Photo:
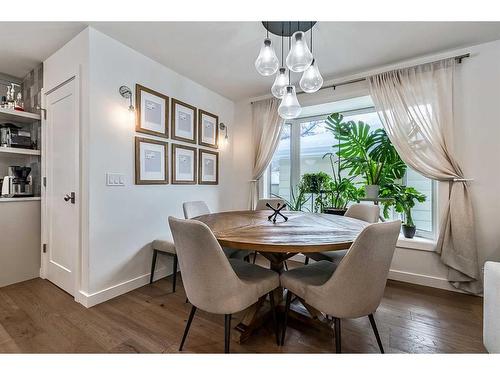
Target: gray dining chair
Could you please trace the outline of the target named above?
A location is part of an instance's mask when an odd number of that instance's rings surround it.
[[[320,261],[285,272],[280,277],[281,284],[287,291],[284,325],[280,344],[284,344],[289,309],[292,295],[297,296],[300,300],[327,315],[333,317],[334,325],[334,334],[337,354],[341,352],[341,319],[368,316],[380,350],[384,354],[383,347],[373,315],[379,305],[382,298],[401,225],[400,220],[391,222],[371,224],[362,231],[351,246],[346,255],[338,265],[327,261]]]
[[[186,294],[192,306],[179,349],[182,351],[191,323],[198,308],[209,313],[224,314],[225,318],[225,353],[229,353],[231,327],[230,323],[232,314],[244,310],[269,294],[277,343],[279,344],[273,292],[279,285],[279,275],[274,271],[236,259],[228,259],[224,254],[216,238],[207,225],[199,221],[177,219],[169,216],[169,223],[174,240]]]
[[[256,205],[255,210],[272,210],[266,205],[268,204],[272,207],[276,209],[278,209],[278,207],[282,207],[285,203],[284,199],[278,198],[263,198],[258,200]],[[253,258],[253,264],[255,264],[257,256],[257,251],[254,251]],[[287,263],[285,261],[285,268],[288,269]],[[286,208],[283,209],[286,210]]]
[[[359,204],[352,204],[348,209],[344,215],[344,217],[348,217],[353,218],[364,221],[370,223],[376,223],[379,221],[380,209],[379,205]],[[346,254],[348,250],[340,250],[336,251],[331,251],[327,252],[307,254],[305,264],[308,264],[308,257],[317,261],[326,260],[338,264],[343,258]]]
[[[211,212],[207,204],[203,201],[190,201],[183,203],[183,210],[185,219],[191,219],[203,215],[210,214]],[[232,258],[243,259],[249,262],[250,260],[250,252],[245,250],[241,250],[228,248],[223,248],[224,252],[228,258]]]

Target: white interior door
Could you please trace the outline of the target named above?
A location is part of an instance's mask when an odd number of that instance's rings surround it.
[[[79,123],[78,79],[72,78],[46,94],[45,99],[46,114],[45,127],[45,174],[46,178],[45,195],[45,235],[46,243],[45,275],[47,279],[72,295],[75,295],[78,262],[80,230],[79,223]]]

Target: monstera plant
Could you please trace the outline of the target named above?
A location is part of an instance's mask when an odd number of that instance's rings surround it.
[[[337,113],[333,113],[326,119],[326,128],[332,132],[335,137],[339,141],[337,154],[342,160],[343,168],[347,170],[350,176],[363,176],[366,184],[367,197],[376,198],[380,187],[394,182],[394,181],[403,177],[406,171],[406,166],[399,156],[384,130],[380,129],[371,130],[370,126],[362,121],[355,122],[353,121],[344,122],[341,114]]]

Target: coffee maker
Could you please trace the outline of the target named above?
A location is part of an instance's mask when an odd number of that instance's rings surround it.
[[[3,178],[2,188],[1,192],[3,197],[29,197],[33,196],[33,189],[32,176],[30,176],[31,168],[23,166],[9,166],[9,175]]]

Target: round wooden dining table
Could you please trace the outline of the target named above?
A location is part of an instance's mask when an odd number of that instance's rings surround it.
[[[269,219],[273,211],[263,210],[256,211],[236,211],[216,213],[199,216],[194,218],[204,223],[211,229],[221,246],[236,249],[256,251],[270,261],[270,268],[281,274],[284,270],[284,262],[289,258],[299,253],[303,254],[348,249],[355,239],[368,223],[352,218],[327,214],[287,211],[282,213],[287,217],[286,221],[279,216],[275,223]],[[246,340],[254,329],[261,325],[264,320],[263,314],[258,315],[265,301],[265,297],[247,310],[241,322],[236,326],[236,330],[240,332],[238,339],[240,343]],[[282,298],[283,290],[276,290],[276,297],[279,302]],[[308,309],[310,315],[319,313]]]

